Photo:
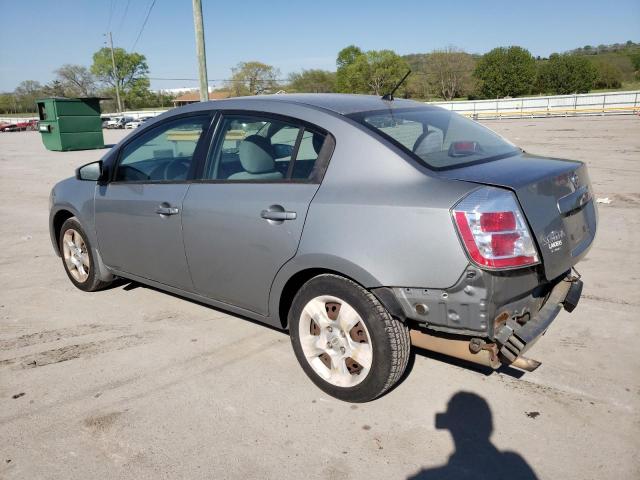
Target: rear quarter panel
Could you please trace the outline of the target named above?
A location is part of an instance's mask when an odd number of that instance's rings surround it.
[[[365,150],[344,142],[339,148],[339,142],[324,180],[310,207],[298,253],[300,257],[322,253],[337,258],[341,258],[367,271],[377,284],[363,286],[408,286],[430,288],[445,288],[454,284],[462,273],[468,262],[453,225],[449,209],[463,196],[476,187],[465,183],[438,179],[424,174],[382,145]]]

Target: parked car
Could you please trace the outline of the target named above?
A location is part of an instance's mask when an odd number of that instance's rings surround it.
[[[126,122],[125,128],[128,129],[133,129],[137,128],[143,124],[145,122],[155,117],[151,116],[142,116],[144,117],[140,117],[127,123]]]
[[[581,161],[551,159],[528,154],[479,124],[450,111],[416,102],[355,95],[314,94],[265,96],[199,103],[172,110],[137,129],[99,160],[77,169],[76,176],[58,183],[51,192],[50,229],[52,242],[73,285],[84,291],[100,290],[120,276],[288,330],[296,357],[311,380],[328,394],[354,403],[372,400],[390,389],[403,376],[412,344],[497,368],[502,363],[532,370],[537,363],[522,356],[548,328],[562,308],[572,312],[578,302],[583,284],[573,268],[588,252],[596,233],[596,213],[587,168]]]
[[[124,129],[126,124],[129,122],[133,121],[135,119],[132,117],[115,117],[107,121],[106,128],[109,129]]]
[[[0,127],[0,131],[5,132],[9,132],[18,131],[18,127],[16,123],[5,123]]]

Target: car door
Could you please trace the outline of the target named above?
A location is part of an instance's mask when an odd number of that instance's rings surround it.
[[[332,151],[332,138],[324,132],[289,120],[252,115],[225,115],[220,120],[216,136],[199,181],[192,183],[183,203],[183,231],[186,253],[195,289],[201,295],[263,315],[268,313],[268,298],[272,281],[280,267],[296,254],[309,204],[318,188],[323,169]]]
[[[193,290],[185,256],[181,225],[182,203],[189,186],[189,180],[192,176],[210,118],[207,114],[168,120],[136,136],[121,148],[110,183],[97,186],[95,201],[95,222],[100,251],[104,262],[113,269],[186,290]]]

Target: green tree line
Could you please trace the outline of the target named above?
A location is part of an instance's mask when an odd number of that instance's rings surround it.
[[[416,54],[400,55],[391,50],[363,50],[355,45],[347,46],[337,54],[335,71],[312,69],[292,73],[285,79],[280,78],[280,71],[273,66],[257,61],[239,62],[231,71],[231,75],[222,89],[224,96],[253,95],[283,91],[291,93],[298,92],[324,93],[331,92],[383,95],[391,90],[410,68],[413,73],[395,95],[417,99],[490,98],[516,97],[525,95],[586,93],[594,89],[617,89],[640,80],[640,43],[628,42],[621,44],[586,46],[563,53],[555,53],[546,58],[534,57],[527,49],[517,46],[498,47],[482,55],[474,54],[452,47]],[[35,111],[34,101],[39,97],[54,96],[100,96],[109,98],[102,107],[106,110],[115,110],[115,87],[119,86],[124,109],[171,107],[173,96],[150,91],[149,68],[144,55],[119,48],[114,49],[115,72],[113,68],[110,49],[103,48],[94,53],[90,67],[66,64],[55,70],[55,79],[45,85],[33,80],[25,80],[12,92],[0,94],[0,113],[26,113]]]
[[[275,67],[256,61],[240,63],[233,71],[233,76],[223,90],[231,96],[273,93],[278,91],[323,93],[328,92],[355,93],[381,95],[390,91],[408,70],[413,73],[395,95],[418,99],[493,98],[515,97],[525,95],[586,93],[594,89],[618,89],[629,83],[640,81],[640,44],[629,41],[624,44],[589,46],[563,53],[555,53],[546,58],[535,57],[527,50],[518,46],[498,47],[482,55],[468,53],[454,47],[402,56],[391,50],[376,50],[364,51],[356,45],[347,46],[337,54],[335,71],[312,69],[291,73],[286,81],[278,80],[279,72]]]

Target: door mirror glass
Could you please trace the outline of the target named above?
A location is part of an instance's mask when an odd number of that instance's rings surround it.
[[[80,167],[76,171],[76,177],[78,180],[89,181],[97,181],[101,179],[103,170],[102,165],[102,161],[96,161],[98,162],[93,162]]]

